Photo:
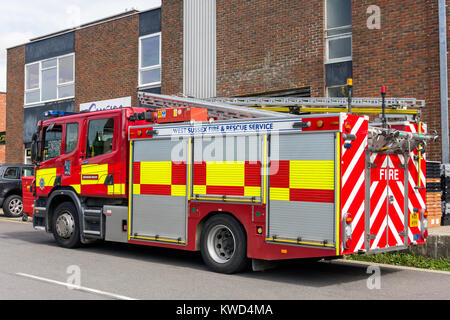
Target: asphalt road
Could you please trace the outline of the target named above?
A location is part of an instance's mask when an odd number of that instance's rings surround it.
[[[211,272],[206,269],[199,254],[175,250],[110,243],[101,243],[73,250],[58,247],[50,234],[34,230],[30,222],[12,221],[0,216],[0,300],[11,299],[43,299],[84,300],[99,299],[204,300],[216,299],[247,300],[360,299],[366,300],[389,299],[450,299],[450,273],[421,271],[381,266],[379,283],[373,281],[372,274],[367,273],[368,265],[351,263],[343,261],[307,263],[296,261],[285,262],[274,269],[262,272],[248,272],[236,275],[224,275]],[[66,287],[68,282],[80,286],[75,289]],[[379,288],[369,289],[368,284],[379,284]]]

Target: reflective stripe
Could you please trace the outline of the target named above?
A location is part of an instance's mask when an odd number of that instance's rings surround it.
[[[103,184],[108,174],[108,164],[93,164],[89,165],[83,165],[81,168],[81,185],[90,185]]]
[[[272,200],[289,201],[290,199],[290,195],[289,188],[270,188],[269,199]]]
[[[289,168],[289,187],[299,189],[334,190],[334,182],[335,166],[334,161],[290,161]]]
[[[172,161],[157,161],[153,162],[140,162],[140,184],[164,185],[170,185],[172,178]]]
[[[70,185],[76,192],[80,194],[81,192],[81,185],[79,184],[75,185]]]
[[[36,184],[38,188],[40,188],[41,180],[42,179],[43,179],[44,187],[53,187],[54,181],[56,177],[56,168],[50,168],[46,169],[40,169],[36,171]]]
[[[261,196],[261,188],[259,187],[244,187],[244,196],[248,196],[259,197]]]
[[[238,162],[232,161],[230,162],[206,162],[206,185],[211,186],[245,186],[245,162]]]
[[[121,194],[125,194],[125,184],[115,184],[113,185],[108,185],[108,194],[111,195],[116,194],[114,195]]]
[[[171,188],[171,196],[186,196],[186,186],[184,185],[172,185]]]

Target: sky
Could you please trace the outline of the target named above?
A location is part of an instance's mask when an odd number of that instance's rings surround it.
[[[161,0],[66,0],[22,0],[18,1],[6,0],[0,0],[0,92],[4,92],[7,90],[6,83],[6,49],[18,45],[26,43],[33,38],[59,31],[123,12],[134,8],[142,11],[161,6]]]

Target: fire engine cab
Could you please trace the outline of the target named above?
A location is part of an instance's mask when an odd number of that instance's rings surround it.
[[[136,107],[88,113],[64,114],[49,111],[47,120],[39,122],[32,144],[32,158],[36,166],[33,191],[36,197],[33,216],[34,228],[52,232],[57,243],[65,248],[74,248],[91,241],[100,240],[199,251],[208,267],[217,272],[232,273],[244,270],[250,261],[308,258],[335,258],[347,254],[401,250],[413,244],[425,243],[427,236],[425,193],[425,144],[437,138],[428,134],[425,125],[414,119],[384,124],[369,124],[369,117],[347,112],[339,101],[327,100],[325,104],[339,103],[340,107],[317,114],[296,114],[271,111],[269,106],[276,107],[277,101],[248,102],[257,108],[250,108],[242,101],[211,101],[141,93],[140,100],[150,107]],[[316,108],[324,103],[310,100],[283,102],[291,108]]]

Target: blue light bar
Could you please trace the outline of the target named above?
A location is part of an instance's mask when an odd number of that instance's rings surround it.
[[[61,117],[70,115],[77,114],[77,112],[70,112],[54,110],[49,110],[51,111],[46,111],[44,114],[45,117]]]

